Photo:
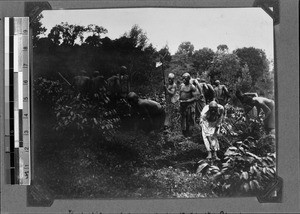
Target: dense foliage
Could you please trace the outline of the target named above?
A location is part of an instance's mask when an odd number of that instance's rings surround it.
[[[200,165],[197,171],[211,180],[212,189],[219,195],[224,196],[251,195],[258,195],[265,191],[270,183],[275,179],[276,167],[276,162],[275,139],[273,135],[265,135],[263,129],[262,130],[261,118],[250,118],[247,122],[245,117],[241,116],[245,120],[234,124],[230,119],[230,117],[236,118],[237,114],[232,114],[225,120],[227,120],[223,125],[223,139],[226,138],[226,146],[223,146],[224,155],[222,163],[220,163],[208,160],[203,160],[199,162]]]
[[[37,79],[35,85],[36,101],[43,103],[52,103],[50,113],[45,117],[41,117],[36,120],[47,119],[50,124],[52,136],[49,140],[42,137],[43,141],[39,146],[37,158],[42,154],[54,154],[46,159],[42,156],[40,167],[38,171],[56,174],[65,173],[66,177],[61,177],[59,182],[52,177],[45,178],[49,186],[57,194],[87,197],[203,197],[221,196],[257,195],[265,191],[275,175],[275,138],[271,135],[264,136],[260,118],[246,118],[242,109],[232,106],[227,106],[227,117],[222,126],[220,138],[222,161],[218,162],[205,159],[206,153],[202,140],[200,128],[194,127],[192,138],[188,139],[182,136],[180,129],[180,116],[178,106],[174,105],[172,120],[172,133],[154,133],[146,134],[142,132],[134,133],[128,126],[131,122],[128,117],[129,109],[125,100],[119,102],[112,107],[109,98],[95,100],[77,93],[69,93],[61,88],[59,82],[42,79]],[[165,98],[149,95],[149,97],[163,104]],[[59,158],[62,165],[48,165],[57,161],[52,158]],[[37,135],[46,131],[42,128]],[[63,189],[57,189],[58,183]],[[68,183],[65,179],[72,180]],[[55,143],[50,139],[56,139]],[[43,108],[36,111],[43,111]]]

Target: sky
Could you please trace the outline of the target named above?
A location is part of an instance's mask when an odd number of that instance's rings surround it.
[[[77,10],[62,10],[42,11],[44,17],[41,21],[43,26],[47,28],[46,36],[55,25],[65,21],[71,24],[84,25],[95,24],[103,27],[107,29],[109,33],[102,35],[102,39],[106,36],[112,39],[120,38],[125,32],[129,32],[133,25],[137,24],[146,34],[149,41],[158,51],[167,44],[172,55],[175,53],[182,42],[191,42],[196,50],[206,47],[216,51],[218,45],[225,44],[229,47],[230,52],[238,48],[249,47],[253,47],[261,49],[265,51],[268,59],[272,60],[274,58],[273,47],[273,22],[270,16],[260,8],[130,8],[124,9],[99,9]]]

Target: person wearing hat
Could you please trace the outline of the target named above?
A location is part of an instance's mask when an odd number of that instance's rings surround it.
[[[219,80],[216,80],[215,83],[215,89],[214,87],[216,101],[220,104],[224,106],[227,104],[228,100],[230,97],[227,87],[225,85],[221,85]]]
[[[164,124],[166,130],[167,129],[171,126],[171,118],[174,113],[175,108],[175,104],[178,100],[178,94],[176,94],[176,89],[175,76],[173,73],[169,73],[168,78],[168,84],[169,85],[165,86],[166,92],[166,116]]]
[[[224,117],[224,107],[216,102],[217,101],[211,101],[209,104],[204,107],[201,113],[200,125],[202,129],[202,135],[204,143],[205,146],[208,153],[207,159],[208,158],[209,159],[214,158],[218,160],[217,152],[220,148],[219,147],[219,143],[217,137],[222,122]]]
[[[180,86],[179,98],[180,104],[181,122],[181,126],[182,132],[184,136],[188,136],[190,133],[190,129],[195,123],[195,100],[197,95],[197,91],[196,87],[192,84],[191,85],[190,80],[191,78],[189,73],[184,73],[182,77],[183,78],[183,82]]]
[[[143,99],[138,96],[135,92],[130,92],[127,96],[127,98],[128,102],[131,107],[131,111],[132,113],[131,115],[134,120],[134,130],[136,131],[138,128],[144,130],[145,132],[149,132],[153,130],[159,130],[162,126],[165,119],[165,112],[163,108],[158,102],[148,99]]]

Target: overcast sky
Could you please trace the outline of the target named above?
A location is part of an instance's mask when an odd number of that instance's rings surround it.
[[[133,9],[110,9],[76,10],[66,10],[44,11],[42,13],[44,17],[41,21],[47,29],[46,36],[52,27],[63,22],[87,26],[89,24],[95,24],[104,27],[109,32],[101,37],[107,36],[111,39],[118,38],[130,30],[133,25],[136,24],[145,31],[150,42],[158,50],[167,44],[172,55],[174,54],[182,42],[188,41],[192,43],[196,50],[206,47],[210,48],[216,51],[217,46],[221,44],[225,44],[229,47],[229,51],[244,47],[253,47],[262,49],[266,52],[268,59],[273,59],[273,27],[271,17],[264,12],[261,8],[224,8],[220,9],[186,8],[137,8]]]

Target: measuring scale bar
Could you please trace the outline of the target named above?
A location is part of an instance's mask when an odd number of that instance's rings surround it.
[[[6,17],[4,21],[5,33],[5,71],[4,75],[5,81],[5,111],[5,150],[9,155],[9,167],[11,184],[29,185],[31,179],[30,156],[30,103],[29,64],[29,17],[16,17],[10,18]]]

